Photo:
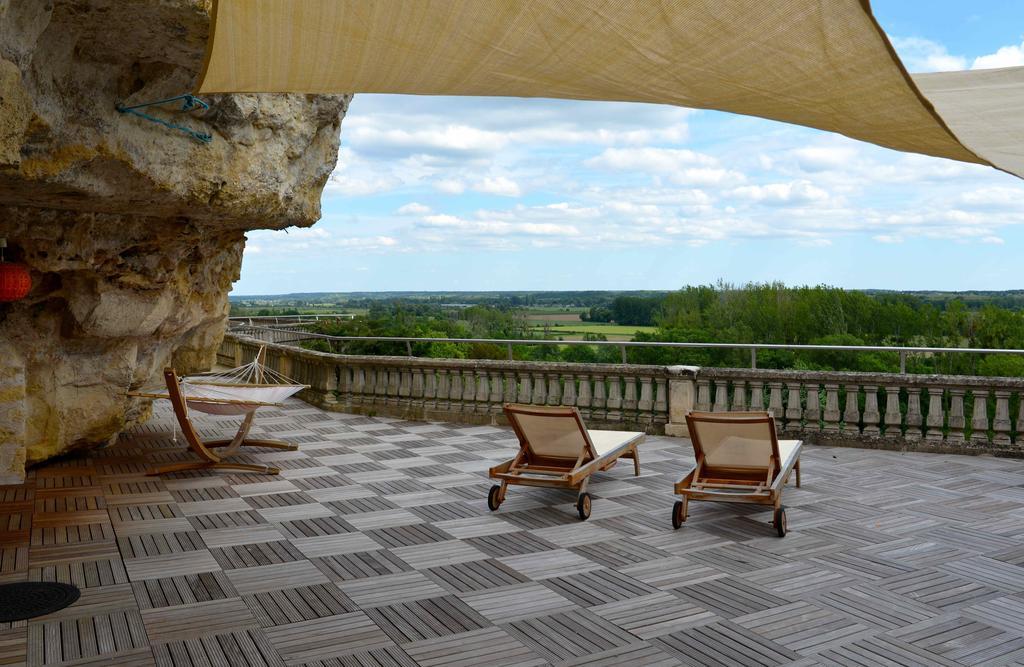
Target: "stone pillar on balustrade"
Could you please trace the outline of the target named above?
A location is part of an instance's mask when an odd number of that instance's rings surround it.
[[[682,437],[688,437],[688,431],[685,419],[686,415],[694,409],[696,398],[696,381],[700,368],[695,366],[668,366],[666,370],[668,377],[668,422],[664,426],[666,435]]]

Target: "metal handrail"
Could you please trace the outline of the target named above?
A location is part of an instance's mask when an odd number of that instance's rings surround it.
[[[412,342],[468,344],[477,343],[501,345],[507,346],[509,360],[513,360],[512,345],[572,345],[615,346],[620,348],[623,365],[628,363],[626,350],[630,347],[695,349],[728,349],[749,350],[751,354],[751,369],[757,369],[757,350],[830,351],[875,352],[895,352],[899,354],[900,374],[906,374],[906,356],[913,354],[951,353],[974,354],[1005,354],[1024,355],[1024,349],[962,348],[935,347],[880,346],[749,343],[631,341],[588,341],[529,339],[447,338],[437,337],[344,336],[329,335],[313,332],[303,332],[303,336],[290,342],[314,339],[341,341],[385,342],[406,343],[407,356],[412,356]],[[296,335],[296,331],[255,326],[244,328]]]

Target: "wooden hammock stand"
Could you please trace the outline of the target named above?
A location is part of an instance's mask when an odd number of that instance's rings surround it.
[[[189,447],[201,460],[163,465],[149,470],[146,474],[151,476],[192,470],[219,469],[270,474],[280,474],[279,468],[261,464],[250,464],[223,460],[233,455],[243,446],[256,446],[288,451],[294,451],[298,449],[297,445],[277,440],[250,439],[246,437],[252,425],[256,408],[247,413],[233,438],[208,441],[202,441],[189,418],[186,399],[181,389],[177,375],[172,368],[165,368],[164,376],[170,400],[177,420]],[[251,404],[243,401],[226,401],[216,400],[211,402],[226,403]],[[218,448],[225,448],[220,453],[211,450]]]

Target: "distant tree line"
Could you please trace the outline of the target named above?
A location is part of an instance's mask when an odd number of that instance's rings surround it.
[[[580,317],[586,321],[657,327],[653,333],[637,332],[635,341],[652,341],[1005,348],[1024,349],[1024,302],[999,293],[973,307],[953,294],[943,301],[933,293],[867,292],[824,286],[787,287],[780,283],[753,283],[741,286],[720,283],[716,285],[693,286],[669,293],[604,293],[604,301],[594,303]],[[372,299],[367,315],[350,321],[317,323],[317,330],[335,335],[467,338],[536,338],[544,335],[531,331],[524,307],[511,297],[496,303],[449,308],[441,301]],[[762,350],[757,357],[760,367],[837,370],[896,371],[900,362],[895,352],[862,353],[842,351],[799,352]],[[910,372],[1024,376],[1024,357],[1009,355],[942,354],[913,356],[907,361]],[[709,366],[748,366],[750,352],[728,350],[630,348],[630,362],[658,364],[686,363]],[[516,359],[586,362],[618,362],[620,351],[612,346],[523,346],[513,349]],[[507,348],[493,344],[416,343],[413,351],[416,356],[505,359]],[[349,343],[342,347],[315,340],[309,347],[364,354],[406,354],[405,346],[382,343]],[[604,338],[590,334],[592,341]]]

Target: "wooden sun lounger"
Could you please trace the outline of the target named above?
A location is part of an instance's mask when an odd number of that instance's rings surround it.
[[[640,475],[637,447],[645,438],[645,433],[587,430],[576,407],[551,407],[505,404],[504,410],[520,442],[520,450],[515,457],[489,469],[490,478],[502,481],[499,485],[492,486],[488,495],[488,506],[494,512],[504,500],[508,484],[571,489],[578,491],[577,510],[581,521],[590,517],[592,500],[587,490],[590,477],[596,471],[608,470],[621,458],[633,459],[635,475]]]
[[[739,412],[725,413],[691,412],[686,418],[697,465],[675,485],[674,492],[684,497],[673,506],[672,523],[677,530],[688,517],[689,500],[761,504],[774,506],[773,522],[779,536],[784,537],[788,528],[784,506],[781,502],[783,489],[792,472],[796,471],[796,486],[800,487],[800,456],[803,442],[795,440],[777,440],[774,418],[768,412]]]
[[[173,369],[165,367],[164,376],[170,401],[179,425],[190,449],[202,460],[196,461],[170,464],[159,466],[147,471],[147,475],[155,475],[193,470],[214,469],[221,469],[270,474],[279,474],[280,469],[273,466],[226,461],[222,460],[234,454],[243,446],[257,446],[289,451],[294,451],[298,449],[297,445],[277,440],[250,439],[246,437],[251,427],[256,408],[246,414],[234,438],[209,441],[202,441],[188,416],[188,410],[186,400],[180,388],[178,377]],[[217,448],[225,448],[219,453],[211,450]]]

